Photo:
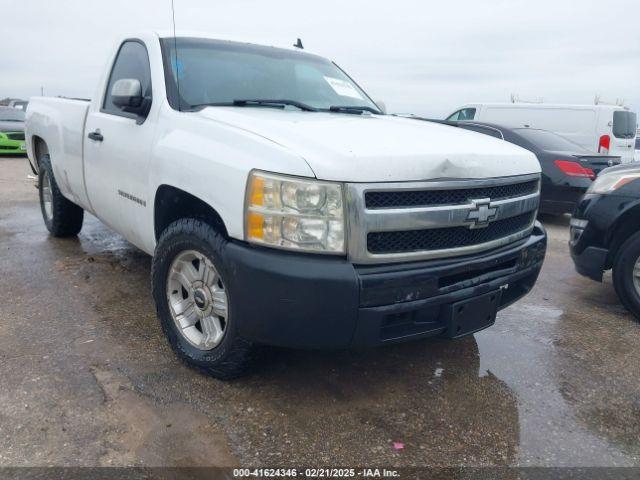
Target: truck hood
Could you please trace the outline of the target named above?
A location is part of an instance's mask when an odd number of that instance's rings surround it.
[[[481,134],[437,123],[391,116],[346,114],[342,113],[304,112],[257,107],[208,107],[197,113],[201,117],[254,133],[286,148],[303,158],[319,179],[348,182],[373,182],[414,181],[446,178],[467,179],[520,175],[540,172],[540,165],[534,154],[510,143]]]

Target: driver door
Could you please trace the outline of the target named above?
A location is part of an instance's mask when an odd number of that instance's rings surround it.
[[[136,79],[141,83],[143,96],[152,96],[151,76],[148,52],[143,42],[136,40],[127,40],[121,46],[114,61],[101,104],[91,109],[86,120],[84,147],[85,173],[88,196],[96,216],[131,242],[139,246],[143,244],[143,233],[153,217],[148,186],[149,158],[156,125],[150,118],[142,118],[137,114],[127,112],[113,104],[111,92],[115,82],[121,79]]]

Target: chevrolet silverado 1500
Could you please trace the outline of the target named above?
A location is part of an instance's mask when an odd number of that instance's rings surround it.
[[[86,210],[152,257],[152,292],[161,326],[175,353],[190,364],[222,379],[242,373],[254,344],[310,348],[339,348],[376,345],[431,336],[461,337],[493,324],[497,311],[525,295],[536,282],[546,250],[546,234],[535,218],[539,204],[540,166],[533,154],[509,143],[448,126],[387,115],[346,73],[329,60],[294,47],[283,48],[197,35],[173,36],[149,33],[128,37],[115,48],[92,100],[33,98],[27,110],[26,139],[29,160],[38,177],[41,209],[46,226],[53,236],[73,236],[80,232]]]

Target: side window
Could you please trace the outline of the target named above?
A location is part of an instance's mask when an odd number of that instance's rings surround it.
[[[445,120],[452,121],[458,121],[473,120],[476,112],[476,108],[467,108],[456,111]]]
[[[119,108],[113,104],[111,93],[114,83],[121,79],[136,79],[140,81],[142,88],[143,96],[151,98],[152,92],[150,67],[148,54],[146,48],[142,43],[135,41],[126,41],[121,45],[112,69],[106,91],[102,110],[107,113],[136,118],[135,114],[128,113],[124,112]]]
[[[476,110],[475,108],[468,108],[460,110],[458,120],[473,120],[475,116]]]
[[[449,121],[455,121],[459,120],[459,116],[462,110],[458,110],[449,116],[446,120]]]

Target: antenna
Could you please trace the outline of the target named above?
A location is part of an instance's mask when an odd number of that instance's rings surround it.
[[[179,73],[178,54],[176,33],[175,12],[174,0],[171,0],[172,15],[173,33],[174,47],[175,57],[175,61],[176,81],[178,93],[178,111],[181,111],[181,98],[179,84]]]
[[[300,49],[304,49],[302,42],[300,38],[297,38],[297,41],[293,46]]]

